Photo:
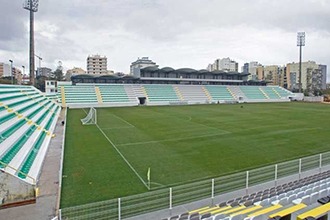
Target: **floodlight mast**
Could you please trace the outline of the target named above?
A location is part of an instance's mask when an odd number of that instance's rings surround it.
[[[303,92],[302,91],[302,79],[301,81],[302,75],[302,47],[305,46],[305,32],[298,32],[297,35],[297,47],[298,45],[300,50],[299,55],[299,93]]]
[[[33,86],[35,85],[35,59],[34,54],[35,56],[34,49],[34,13],[38,11],[39,0],[25,0],[25,2],[23,6],[23,8],[29,11],[30,11],[30,42],[29,47],[30,45],[29,52],[29,63],[30,77],[30,81]]]

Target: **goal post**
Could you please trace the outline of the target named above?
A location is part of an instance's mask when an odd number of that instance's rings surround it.
[[[97,124],[97,113],[96,109],[92,107],[93,108],[90,108],[89,112],[85,118],[81,119],[82,124],[85,125]]]

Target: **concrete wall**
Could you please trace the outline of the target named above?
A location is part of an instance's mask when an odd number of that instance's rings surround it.
[[[0,171],[0,207],[3,205],[7,205],[13,203],[17,203],[35,199],[35,186],[27,183],[20,179],[2,171]]]
[[[308,97],[306,95],[304,98],[304,101],[309,102],[323,102],[323,96]]]

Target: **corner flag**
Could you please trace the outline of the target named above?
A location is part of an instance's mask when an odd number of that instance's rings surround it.
[[[147,180],[150,181],[150,166],[148,169],[147,176]]]
[[[150,168],[149,166],[147,173],[147,177],[149,188],[150,190]]]

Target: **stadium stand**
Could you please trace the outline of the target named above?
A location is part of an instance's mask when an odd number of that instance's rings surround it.
[[[93,104],[98,104],[98,101],[97,96],[95,90],[95,86],[93,85],[85,84],[87,85],[71,86],[67,85],[63,85],[58,88],[59,98],[59,102],[65,105],[72,104],[82,104],[86,103]]]
[[[294,96],[294,94],[278,86],[245,86],[193,85],[185,85],[175,84],[176,85],[165,84],[84,84],[80,83],[75,86],[69,85],[61,85],[58,89],[58,101],[63,107],[67,106],[72,107],[121,106],[133,106],[139,104],[139,98],[146,98],[145,105],[167,105],[179,103],[186,104],[228,103],[237,102],[277,102],[290,101],[290,97]]]
[[[57,101],[62,104],[63,107],[69,106],[70,107],[82,107],[103,106],[107,107],[112,106],[123,106],[138,105],[137,98],[131,85],[111,84],[77,84],[76,86],[68,85],[63,85],[59,86],[58,90]]]
[[[210,102],[212,98],[204,87],[205,86],[191,85],[176,85],[179,90],[181,93],[184,100],[185,101],[186,101],[190,104],[199,104],[208,103]]]
[[[208,206],[204,207],[167,218],[162,220],[186,220],[190,219],[221,220],[261,220],[265,219],[274,220],[285,220],[296,219],[300,220],[311,219],[329,219],[321,217],[326,216],[330,209],[330,197],[328,196],[330,193],[330,171],[325,171],[327,172],[320,173],[270,188],[241,197],[228,200],[212,207]]]
[[[127,94],[123,85],[110,85],[106,86],[102,85],[98,85],[94,88],[98,88],[100,89],[101,97],[104,103],[110,102],[129,102],[129,98],[128,98]]]
[[[59,105],[44,96],[37,90],[33,87],[29,86],[14,86],[0,85],[0,166],[1,170],[15,176],[24,181],[30,184],[36,184],[46,152],[56,124],[60,109]]]
[[[253,100],[264,100],[269,98],[258,88],[260,87],[254,86],[240,86],[241,91],[243,92],[248,99]]]
[[[285,89],[278,86],[270,86],[271,89],[272,87],[272,89],[278,96],[282,98],[286,98],[290,96],[291,94],[292,96],[292,94],[290,91],[286,90]]]
[[[228,86],[205,86],[205,87],[208,91],[212,98],[212,102],[223,101],[236,101],[236,100],[230,92],[227,87]]]
[[[153,102],[157,103],[162,102],[176,102],[180,101],[180,100],[175,91],[172,85],[155,85],[152,84],[148,85],[143,85],[143,87],[147,95],[147,98],[148,102],[153,103]]]

